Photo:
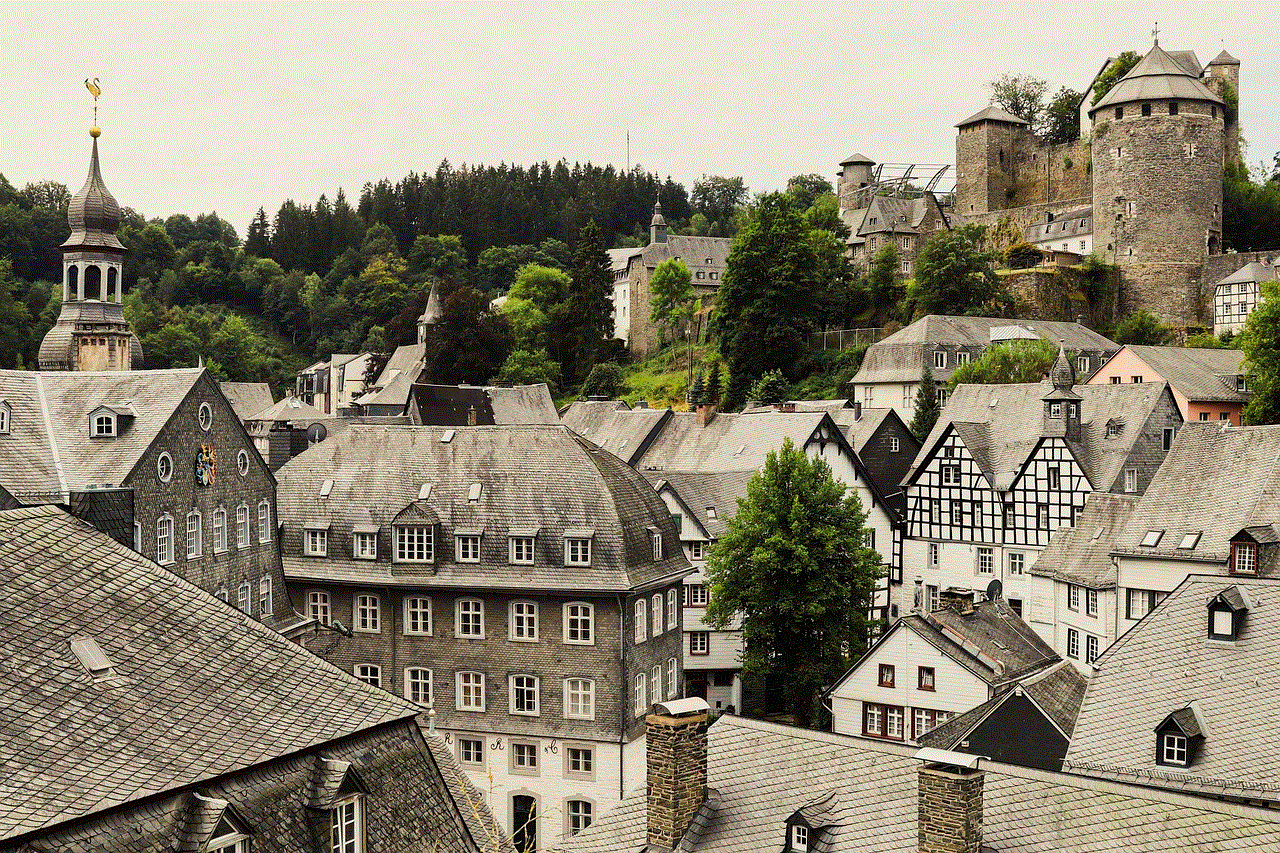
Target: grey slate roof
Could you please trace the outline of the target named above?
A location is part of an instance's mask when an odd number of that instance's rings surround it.
[[[643,247],[631,247],[627,248],[613,249],[606,250],[608,256],[610,261],[611,269],[615,274],[625,271],[632,257],[642,254],[644,250]]]
[[[1203,561],[1225,564],[1229,555],[1229,539],[1243,528],[1272,525],[1280,516],[1280,426],[1252,427],[1229,427],[1220,422],[1190,422],[1182,426],[1167,456],[1112,543],[1113,553],[1129,556],[1149,556],[1164,559]],[[1141,542],[1150,530],[1165,531],[1156,547],[1141,547]],[[1179,548],[1184,536],[1201,533],[1193,548]]]
[[[1196,348],[1165,346],[1127,345],[1127,349],[1135,355],[1173,388],[1191,401],[1247,402],[1252,394],[1236,390],[1235,376],[1246,372],[1243,352],[1234,349]]]
[[[1031,574],[1097,589],[1115,588],[1117,581],[1117,570],[1110,558],[1110,553],[1117,536],[1124,527],[1138,500],[1137,496],[1094,491],[1090,493],[1075,525],[1061,527],[1053,533],[1048,544],[1030,570]]]
[[[998,106],[992,104],[958,123],[954,126],[962,127],[982,121],[995,121],[1023,126],[1029,126],[1028,122],[1021,118],[1012,114]]]
[[[124,247],[115,234],[122,219],[121,207],[105,185],[100,172],[97,137],[93,138],[89,171],[85,183],[69,201],[67,217],[71,232],[62,248],[95,248],[104,249],[117,255],[124,253]]]
[[[654,268],[663,261],[672,258],[680,258],[696,276],[697,271],[723,271],[733,238],[668,234],[665,242],[649,243],[639,255],[646,267]],[[695,283],[699,286],[717,286],[719,281],[701,280]]]
[[[633,464],[649,440],[655,435],[658,428],[671,414],[670,409],[630,408],[618,401],[574,401],[561,417],[561,422],[576,433],[614,454],[629,464]]]
[[[1025,330],[1023,337],[1041,337],[1055,344],[1062,340],[1067,350],[1099,351],[1110,354],[1119,350],[1121,346],[1082,325],[1072,322],[1029,320],[1012,320],[1004,318],[927,315],[869,347],[858,372],[850,383],[898,382],[909,383],[918,382],[927,359],[932,364],[930,353],[937,347],[985,348],[992,343],[992,328],[1021,327]],[[932,371],[935,381],[947,381],[954,368],[949,367]],[[1000,333],[1006,336],[1013,330],[1005,330]]]
[[[669,542],[678,541],[668,509],[648,483],[616,457],[579,438],[562,425],[447,427],[354,426],[306,451],[277,471],[279,516],[287,528],[300,529],[310,522],[348,530],[355,525],[374,525],[385,529],[409,505],[422,506],[440,522],[450,538],[454,530],[478,530],[499,549],[503,559],[469,563],[455,562],[452,547],[438,548],[438,562],[423,570],[404,572],[402,566],[333,554],[321,560],[285,553],[285,575],[292,578],[428,587],[624,591],[689,571],[682,551],[673,548],[665,559],[655,562],[647,526],[660,527]],[[508,532],[538,530],[538,558],[535,565],[510,565],[506,560]],[[575,530],[594,530],[591,566],[564,566],[562,537]],[[327,499],[319,496],[324,481],[334,481]],[[469,500],[472,484],[481,484],[479,499]],[[430,496],[419,499],[423,484],[431,484]]]
[[[1221,279],[1216,283],[1215,287],[1226,284],[1249,283],[1257,283],[1276,280],[1280,271],[1277,267],[1255,262],[1251,262],[1235,272]]]
[[[273,396],[268,383],[238,382],[220,381],[219,387],[238,418],[242,421],[272,405]]]
[[[838,163],[842,166],[854,164],[874,164],[874,161],[864,155],[853,153]]]
[[[803,447],[828,416],[823,412],[775,412],[765,414],[719,413],[705,426],[698,424],[696,413],[674,411],[635,465],[640,470],[727,472],[754,471],[763,467],[769,453],[778,451],[788,437],[796,447]]]
[[[0,623],[0,766],[0,840],[314,747],[380,723],[414,716],[414,706],[349,676],[238,611],[55,508],[33,507],[0,512],[0,592],[4,602]],[[93,637],[114,667],[114,674],[95,683],[69,647],[70,639]]]
[[[719,539],[727,530],[727,519],[737,512],[737,499],[745,499],[747,495],[747,486],[755,472],[745,471],[723,473],[688,471],[642,471],[643,475],[657,488],[663,483],[667,484],[695,517],[711,539]],[[709,517],[708,508],[715,508],[715,518]]]
[[[74,372],[39,372],[0,370],[0,398],[12,406],[10,435],[0,437],[0,466],[8,490],[23,501],[46,500],[90,485],[122,484],[205,371],[201,368],[152,371]],[[89,415],[101,405],[134,415],[116,438],[89,438]]]
[[[247,420],[251,421],[272,422],[316,421],[328,418],[323,412],[296,396],[290,395],[273,404],[269,405],[264,409],[254,413]]]
[[[548,387],[545,383],[509,387],[487,386],[458,386],[415,383],[411,389],[411,396],[424,423],[435,425],[467,425],[470,408],[475,407],[478,424],[557,424],[560,420]]]
[[[1211,92],[1199,79],[1198,61],[1190,54],[1196,66],[1193,71],[1184,66],[1176,56],[1172,55],[1156,45],[1096,104],[1089,109],[1089,115],[1116,105],[1139,101],[1174,100],[1200,100],[1222,104],[1223,100]]]
[[[1099,657],[1081,708],[1064,767],[1078,772],[1133,779],[1145,784],[1154,778],[1167,787],[1210,794],[1226,794],[1280,802],[1280,733],[1275,724],[1276,699],[1275,664],[1280,635],[1280,580],[1190,574],[1170,595]],[[1155,728],[1168,716],[1194,702],[1204,722],[1204,739],[1194,763],[1184,770],[1155,765]],[[1207,641],[1207,602],[1232,585],[1243,589],[1251,602],[1238,639],[1233,643]]]
[[[926,462],[953,424],[994,490],[1007,491],[1029,455],[1043,437],[1043,399],[1054,389],[1047,383],[995,385],[959,385],[950,396],[934,428],[922,446],[904,483]],[[1072,390],[1080,396],[1080,439],[1066,439],[1094,489],[1107,490],[1117,479],[1143,425],[1164,394],[1170,394],[1166,383],[1075,385]],[[1124,418],[1132,427],[1108,438],[1107,421]]]
[[[708,783],[718,800],[696,838],[687,837],[679,850],[700,853],[736,853],[782,849],[786,818],[833,791],[837,794],[830,849],[862,853],[909,853],[917,848],[917,772],[920,765],[911,747],[789,727],[727,715],[720,717],[709,729]],[[983,849],[1011,853],[1167,853],[1171,850],[1211,850],[1215,853],[1242,853],[1275,849],[1280,843],[1280,815],[1268,810],[1107,781],[984,761]],[[645,842],[645,800],[643,787],[586,830],[559,845],[563,853],[614,853],[641,850]]]

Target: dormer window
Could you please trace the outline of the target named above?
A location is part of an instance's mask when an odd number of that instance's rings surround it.
[[[1208,639],[1234,642],[1239,638],[1250,603],[1246,593],[1239,587],[1234,585],[1225,589],[1208,602]]]
[[[7,401],[0,401],[0,435],[9,434],[10,430],[12,407]]]
[[[432,525],[398,525],[394,526],[395,534],[396,562],[408,562],[425,563],[432,562],[434,558],[434,530]]]
[[[90,434],[92,438],[107,437],[114,437],[118,435],[118,423],[116,413],[107,408],[100,408],[90,415]]]
[[[1257,544],[1253,542],[1232,542],[1229,564],[1229,573],[1243,575],[1256,575],[1258,562],[1257,555]]]
[[[1156,727],[1156,763],[1163,766],[1178,767],[1187,767],[1194,763],[1200,746],[1204,739],[1204,728],[1201,716],[1193,703],[1170,714]]]
[[[572,566],[591,566],[591,534],[576,533],[566,533],[564,541],[564,564]]]
[[[228,819],[228,815],[224,815],[218,822],[210,839],[205,848],[208,853],[249,853],[249,835],[238,823]]]
[[[809,842],[809,831],[808,827],[798,824],[792,825],[789,840],[789,846],[791,851],[807,851]]]

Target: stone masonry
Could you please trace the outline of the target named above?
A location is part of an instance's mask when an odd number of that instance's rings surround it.
[[[649,844],[668,849],[675,848],[705,799],[707,782],[707,714],[703,712],[680,717],[654,713],[647,716],[647,836]]]
[[[979,853],[982,846],[983,797],[984,772],[954,769],[925,765],[918,772],[918,853]]]

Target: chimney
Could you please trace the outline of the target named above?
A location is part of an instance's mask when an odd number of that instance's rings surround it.
[[[853,405],[855,421],[860,421],[862,417],[862,402],[854,400]]]
[[[783,403],[774,404],[773,408],[777,411],[785,413],[794,413],[796,410],[795,403],[791,402],[785,402]]]
[[[696,420],[699,426],[705,427],[714,419],[718,410],[717,405],[707,404],[701,404],[696,407]]]
[[[975,612],[974,603],[974,593],[972,589],[950,587],[940,593],[940,608],[950,609],[963,616],[971,615]]]
[[[654,712],[646,716],[647,828],[647,843],[670,851],[678,845],[706,798],[707,774],[707,734],[708,704],[696,696],[654,705]]]
[[[647,400],[638,400],[632,405],[635,410],[649,409],[649,404]]]
[[[478,413],[475,405],[471,405],[468,410],[467,417],[467,426],[476,426],[478,421]]]
[[[926,748],[917,753],[917,758],[924,758],[925,762],[918,771],[918,853],[981,853],[982,835],[984,771],[977,768],[978,756]]]

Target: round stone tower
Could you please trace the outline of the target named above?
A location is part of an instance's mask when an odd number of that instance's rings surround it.
[[[838,175],[836,192],[841,210],[855,210],[866,206],[867,193],[859,194],[858,190],[865,190],[873,181],[873,161],[863,155],[854,153],[840,163],[841,170]]]
[[[69,202],[67,219],[72,233],[62,246],[64,268],[61,312],[58,320],[42,341],[37,362],[41,370],[91,371],[140,369],[143,365],[142,347],[123,316],[123,257],[126,250],[115,235],[121,221],[121,208],[103,182],[99,165],[98,141],[101,131],[95,124],[89,132],[93,140],[89,173],[84,185]]]
[[[1199,280],[1205,256],[1221,252],[1222,214],[1222,174],[1224,162],[1224,107],[1222,99],[1157,45],[1089,111],[1093,129],[1092,148],[1094,247],[1121,268],[1121,309],[1126,313],[1142,306],[1167,323],[1183,326],[1200,322]]]

